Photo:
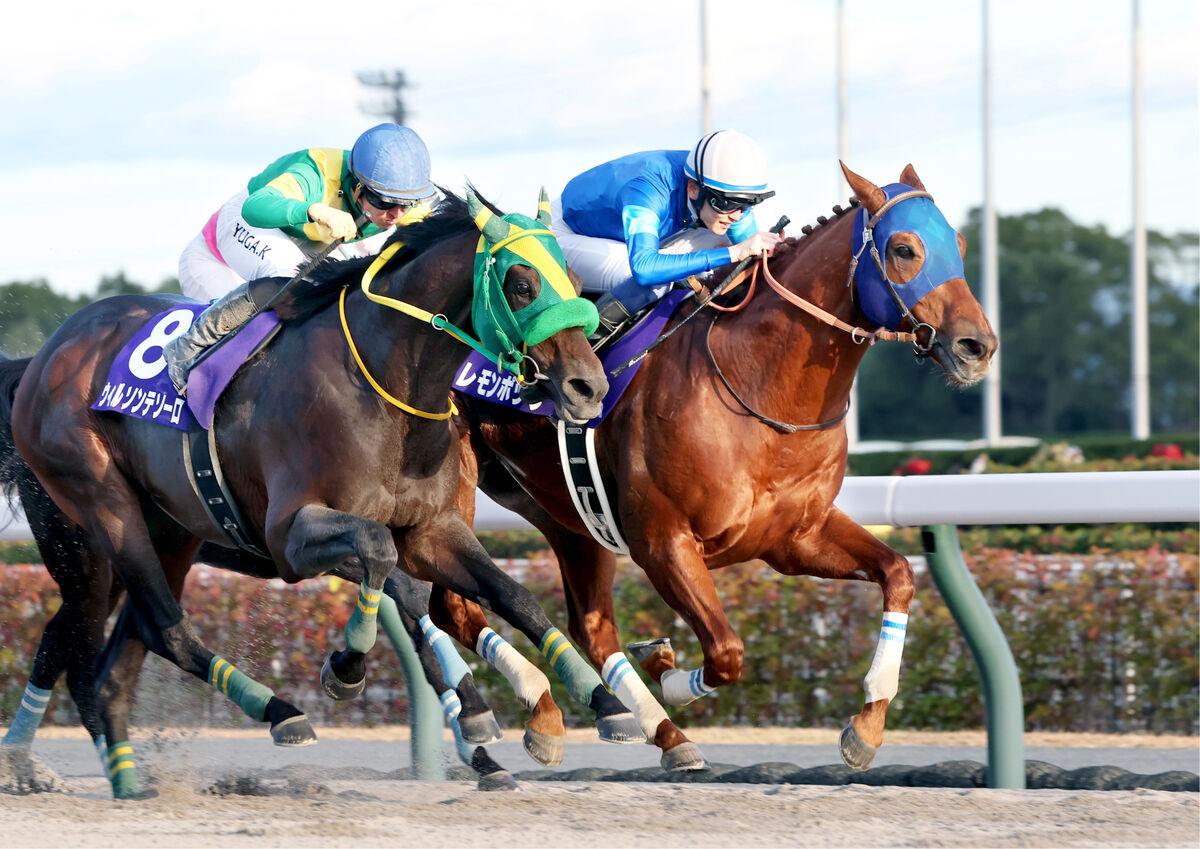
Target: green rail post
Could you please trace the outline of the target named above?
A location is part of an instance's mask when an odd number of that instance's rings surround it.
[[[407,684],[409,704],[411,738],[410,742],[413,773],[415,779],[429,781],[444,781],[446,776],[443,754],[443,733],[444,721],[440,701],[434,689],[427,681],[413,642],[402,624],[394,600],[385,594],[382,599],[378,614],[386,632],[398,655]]]
[[[982,678],[988,745],[987,779],[989,788],[1026,789],[1026,781],[1023,739],[1024,725],[1022,693],[1018,670],[1006,638],[963,560],[956,525],[937,525],[922,528],[922,537],[931,573],[940,592],[970,646]]]

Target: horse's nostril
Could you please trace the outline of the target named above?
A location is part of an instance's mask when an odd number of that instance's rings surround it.
[[[576,398],[583,401],[590,401],[596,396],[596,390],[592,383],[585,379],[575,378],[568,381],[569,387]]]
[[[981,359],[986,349],[978,340],[968,337],[963,337],[956,341],[956,347],[964,358],[975,359]]]

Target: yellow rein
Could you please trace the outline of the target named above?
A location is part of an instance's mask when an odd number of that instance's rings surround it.
[[[355,345],[346,319],[345,306],[346,288],[342,289],[339,300],[339,314],[344,334],[350,350],[367,381],[384,400],[405,412],[423,418],[433,420],[446,420],[457,411],[452,401],[449,401],[449,409],[443,413],[431,413],[410,406],[391,395],[373,378]],[[427,311],[398,300],[370,292],[369,286],[374,277],[394,254],[403,247],[402,243],[395,242],[383,250],[364,273],[361,286],[363,292],[371,300],[433,325],[433,321],[437,316]],[[451,335],[460,338],[447,328],[438,328]]]

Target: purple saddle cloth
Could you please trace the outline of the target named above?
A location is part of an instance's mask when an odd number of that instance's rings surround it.
[[[163,346],[186,330],[207,304],[181,303],[151,319],[123,346],[114,361],[99,397],[91,406],[92,410],[109,411],[185,430],[189,429],[192,417],[205,429],[211,428],[216,401],[240,367],[280,322],[274,311],[260,313],[190,372],[186,402],[178,394],[168,376],[162,354]]]
[[[657,339],[678,306],[692,292],[677,288],[658,301],[654,308],[620,339],[601,355],[601,360],[609,379],[609,390],[603,402],[601,414],[587,424],[595,428],[610,413],[640,367],[642,360],[614,377],[611,372],[634,357]],[[500,372],[490,360],[473,350],[456,375],[453,388],[471,396],[536,415],[553,416],[555,412],[554,403],[549,400],[528,404],[521,400],[515,375]]]

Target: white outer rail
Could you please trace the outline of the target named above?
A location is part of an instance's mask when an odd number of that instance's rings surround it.
[[[1200,522],[1200,470],[1152,471],[862,477],[847,477],[835,504],[860,524],[902,526],[997,524],[1042,524],[1165,521]],[[476,529],[482,531],[531,529],[530,523],[479,492],[476,502]],[[0,502],[0,540],[28,540],[33,537],[23,515],[6,515]]]

